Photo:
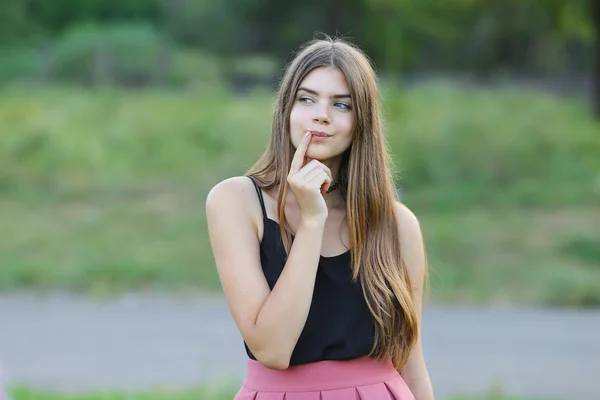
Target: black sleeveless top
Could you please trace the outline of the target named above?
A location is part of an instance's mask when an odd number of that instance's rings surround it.
[[[374,324],[359,283],[352,280],[350,251],[337,256],[329,257],[320,257],[312,300],[307,320],[291,357],[290,366],[325,360],[341,360],[358,358],[368,355],[374,343]],[[258,194],[263,214],[264,232],[260,247],[260,254],[263,272],[271,290],[273,289],[284,267],[286,258],[278,223],[267,217],[262,191],[251,177]],[[248,346],[244,343],[248,355],[251,359],[256,360]]]

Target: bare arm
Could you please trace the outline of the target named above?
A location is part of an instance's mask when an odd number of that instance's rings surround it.
[[[248,204],[256,204],[256,194],[249,178],[234,178],[223,182],[213,188],[207,198],[206,209],[209,234],[216,264],[225,295],[234,319],[246,343],[259,362],[268,367],[276,369],[288,368],[291,355],[307,319],[312,299],[320,255],[327,209],[321,193],[331,181],[330,170],[315,161],[304,166],[304,155],[310,136],[299,145],[288,180],[302,209],[302,218],[284,268],[272,291],[265,280],[260,261],[258,235],[254,215]]]
[[[212,190],[207,199],[207,216],[212,249],[222,286],[234,319],[244,339],[257,360],[269,368],[286,369],[294,347],[306,322],[314,288],[323,232],[323,224],[313,223],[300,224],[287,261],[282,273],[271,292],[261,269],[258,241],[256,227],[252,219],[239,204],[241,199],[249,195],[256,195],[253,188],[238,181],[232,180],[223,182]]]
[[[409,387],[416,400],[434,400],[434,393],[423,355],[421,335],[422,304],[424,280],[427,267],[423,240],[419,223],[417,219],[409,209],[398,203],[396,209],[397,218],[404,261],[408,269],[413,288],[413,301],[419,321],[419,334],[417,342],[413,348],[406,365],[399,371]]]

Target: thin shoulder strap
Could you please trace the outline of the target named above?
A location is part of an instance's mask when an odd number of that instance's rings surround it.
[[[253,183],[256,190],[260,203],[263,215],[263,218],[266,219],[267,217],[266,210],[264,202],[263,194],[261,189],[257,184],[254,177],[249,176],[249,177]]]

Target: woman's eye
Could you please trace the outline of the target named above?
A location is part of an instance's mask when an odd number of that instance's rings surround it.
[[[312,99],[311,99],[307,97],[301,97],[300,96],[299,101],[303,103],[307,103],[312,102]]]
[[[350,110],[351,108],[348,104],[342,103],[335,103],[335,105],[333,105],[344,110]]]

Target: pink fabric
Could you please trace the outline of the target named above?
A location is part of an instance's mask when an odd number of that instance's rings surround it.
[[[282,371],[267,368],[255,360],[248,360],[246,376],[242,385],[234,400],[415,400],[413,396],[400,374],[395,370],[390,362],[383,362],[364,357],[359,359],[344,361],[323,361],[291,367]]]

